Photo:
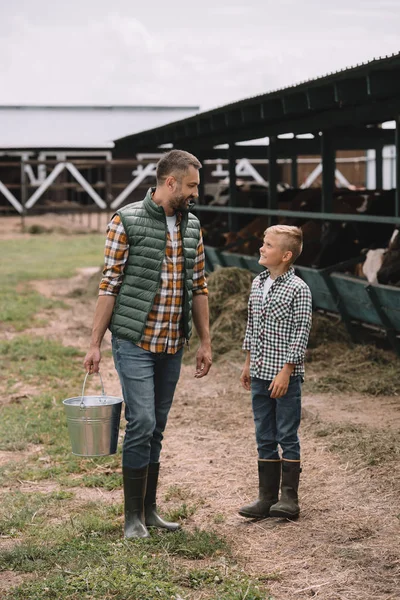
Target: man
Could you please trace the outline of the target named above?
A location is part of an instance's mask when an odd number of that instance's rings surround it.
[[[194,156],[184,151],[172,150],[162,157],[157,166],[157,187],[149,190],[144,200],[127,205],[116,213],[109,224],[105,249],[105,264],[95,314],[90,348],[84,360],[85,369],[92,374],[98,372],[101,358],[100,346],[107,327],[111,329],[114,362],[120,379],[125,405],[126,428],[122,462],[125,508],[125,538],[141,538],[149,536],[147,526],[163,527],[169,530],[178,530],[179,524],[165,522],[157,513],[156,494],[159,470],[159,460],[163,435],[179,376],[184,345],[189,342],[192,329],[192,317],[200,339],[200,347],[196,356],[196,378],[205,377],[211,366],[211,347],[209,329],[208,294],[204,273],[204,250],[199,220],[189,212],[190,204],[198,195],[200,161]]]

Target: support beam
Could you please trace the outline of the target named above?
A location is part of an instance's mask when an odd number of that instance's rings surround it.
[[[335,183],[335,152],[330,134],[326,131],[321,134],[321,147],[322,169],[322,204],[321,208],[322,212],[332,212],[333,200],[333,195]]]
[[[295,155],[291,157],[291,183],[292,187],[297,188],[298,186],[298,171],[297,156]]]
[[[395,142],[396,154],[395,161],[396,169],[395,167],[396,181],[395,209],[395,216],[398,217],[400,216],[400,116],[397,116],[396,121],[396,129]]]
[[[199,193],[198,203],[203,204],[204,204],[205,184],[205,178],[204,157],[201,155],[195,154],[198,159],[202,164],[203,165],[199,172],[200,176],[200,181],[198,189]]]
[[[268,154],[269,162],[269,180],[268,203],[268,209],[277,209],[278,199],[277,192],[278,176],[277,153],[277,138],[273,135],[269,140]]]
[[[25,161],[22,157],[20,166],[21,172],[21,202],[22,206],[21,219],[21,224],[22,232],[25,232],[25,219],[27,211],[26,206],[28,190],[27,185],[26,171],[25,166]]]
[[[376,189],[383,189],[383,146],[379,143],[375,148],[375,185]]]
[[[229,146],[228,154],[229,160],[229,207],[237,207],[237,199],[236,176],[236,151],[235,144],[231,143]],[[238,215],[231,213],[228,216],[228,226],[230,231],[238,231]]]

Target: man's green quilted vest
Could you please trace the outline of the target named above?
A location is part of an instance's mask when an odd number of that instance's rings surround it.
[[[140,341],[160,283],[162,263],[165,255],[167,235],[167,227],[164,209],[153,202],[150,188],[144,200],[127,205],[117,212],[120,217],[129,241],[129,256],[125,266],[123,282],[117,298],[110,326],[111,332],[118,337],[126,339],[135,343]],[[197,247],[200,237],[200,224],[197,218],[190,213],[185,213],[182,218],[180,227],[183,245],[184,261],[184,279],[185,283],[183,302],[183,333],[186,340],[190,339],[192,328],[192,301],[193,273]]]

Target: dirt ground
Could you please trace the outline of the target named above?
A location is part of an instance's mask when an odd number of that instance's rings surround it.
[[[295,522],[273,519],[255,522],[239,517],[237,510],[242,504],[255,498],[257,491],[257,459],[249,394],[239,386],[240,363],[219,361],[205,379],[194,379],[194,365],[184,365],[169,420],[164,443],[160,494],[161,506],[164,492],[173,484],[190,490],[191,500],[198,508],[185,527],[211,527],[230,541],[237,561],[250,574],[265,577],[274,600],[292,600],[315,596],[325,600],[398,600],[400,596],[400,534],[398,491],[395,486],[386,486],[390,476],[387,467],[361,468],[350,460],[346,462],[328,449],[327,438],[314,435],[313,423],[353,423],[371,427],[399,428],[400,422],[400,404],[396,398],[340,395],[303,395],[303,424],[301,430],[303,469],[300,486],[301,518]],[[47,326],[26,332],[49,337],[85,350],[88,343],[95,300],[72,299],[67,295],[81,285],[85,272],[68,281],[39,281],[34,286],[41,294],[65,302],[69,308],[52,310],[46,314]],[[107,394],[121,395],[118,379],[110,358],[104,358],[101,369]],[[107,492],[97,489],[73,488],[84,500],[122,501],[122,491]],[[18,575],[7,573],[0,575],[0,590],[18,584]],[[47,489],[45,481],[34,485],[35,492]],[[20,490],[29,491],[34,487],[22,482]],[[12,460],[23,460],[24,455],[15,453]],[[9,461],[10,457],[3,451],[0,460]],[[111,348],[108,335],[102,348]],[[70,390],[70,396],[76,395],[76,390]],[[34,390],[22,391],[28,395]]]

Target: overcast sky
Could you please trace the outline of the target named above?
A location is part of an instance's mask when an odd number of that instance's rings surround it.
[[[204,110],[299,82],[400,50],[400,0],[231,0],[67,0],[0,0],[0,104],[82,104],[198,105]]]

